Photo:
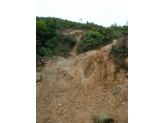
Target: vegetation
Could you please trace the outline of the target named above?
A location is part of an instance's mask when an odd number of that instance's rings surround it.
[[[77,50],[78,54],[94,49],[102,44],[104,44],[111,43],[113,39],[117,39],[119,38],[126,37],[128,34],[128,27],[127,25],[121,26],[117,26],[117,24],[116,23],[107,28],[100,25],[95,24],[91,22],[91,23],[87,21],[87,23],[80,23],[53,17],[36,17],[36,62],[39,63],[45,55],[46,56],[59,55],[66,56],[70,50],[70,48],[74,47],[76,43],[76,39],[74,35],[70,36],[66,36],[61,34],[60,32],[65,29],[80,29],[85,30],[86,33],[82,36],[81,41],[78,46]]]
[[[102,31],[104,30],[99,30],[99,32],[95,31],[89,31],[86,33],[84,33],[81,39],[81,41],[78,46],[77,50],[78,54],[83,53],[87,51],[91,50],[102,44],[107,43],[111,43],[113,39],[113,32],[109,29],[105,29],[107,30]]]
[[[93,28],[97,30],[103,28],[101,29],[105,28],[103,26],[92,23],[87,22],[86,24],[84,23],[77,22],[73,22],[68,20],[64,20],[59,18],[51,17],[36,17],[36,21],[40,20],[41,19],[47,22],[48,23],[50,19],[52,19],[56,21],[56,25],[57,29],[61,31],[61,30],[68,29],[81,29],[88,30],[92,30]]]
[[[41,19],[37,20],[39,19],[37,17],[36,26],[36,63],[39,63],[41,61],[42,57],[46,56],[57,55],[63,55],[65,56],[74,45],[75,47],[76,41],[75,36],[67,36],[63,35],[58,31],[57,26],[56,20],[52,18],[48,18],[43,20]]]
[[[127,71],[128,69],[125,63],[125,60],[128,56],[128,49],[126,45],[127,43],[128,38],[126,37],[127,38],[123,38],[120,43],[118,47],[118,48],[114,45],[112,45],[112,51],[111,49],[110,54],[113,54],[115,59],[114,64],[115,62],[116,68],[116,69],[115,73],[119,72],[120,69],[123,68]]]
[[[115,39],[124,37],[128,36],[128,26],[126,25],[122,26],[122,27],[117,25],[116,23],[114,24],[113,24],[108,28],[111,29],[113,32],[113,38],[117,38]]]

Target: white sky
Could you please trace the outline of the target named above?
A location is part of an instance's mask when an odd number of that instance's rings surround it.
[[[36,16],[49,17],[47,16],[54,17],[79,22],[79,18],[81,18],[83,19],[83,23],[86,23],[86,21],[95,23],[96,24],[101,25],[105,27],[107,27],[116,22],[117,24],[122,26],[125,25],[128,20],[128,0],[81,0],[83,1],[75,0],[36,0]]]

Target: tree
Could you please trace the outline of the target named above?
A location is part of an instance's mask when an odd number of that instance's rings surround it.
[[[115,21],[114,25],[115,29],[117,27],[117,23]]]
[[[82,24],[83,19],[81,18],[79,20]]]
[[[44,21],[40,19],[39,21],[36,21],[36,34],[39,35],[39,33],[44,32],[46,32],[46,25]]]

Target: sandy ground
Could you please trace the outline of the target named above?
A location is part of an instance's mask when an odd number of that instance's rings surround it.
[[[121,68],[120,72],[114,75],[115,69],[114,60],[113,56],[110,56],[109,53],[112,44],[108,45],[100,49],[87,52],[77,56],[76,55],[77,46],[80,41],[82,35],[82,31],[78,30],[68,31],[64,34],[71,34],[76,33],[77,43],[70,53],[74,56],[65,59],[65,58],[55,56],[48,60],[47,63],[40,73],[42,74],[42,78],[41,82],[36,82],[36,122],[39,123],[93,123],[92,115],[98,113],[104,113],[108,115],[114,119],[114,123],[128,123],[128,79],[126,71]],[[114,40],[113,43],[115,45],[117,44],[117,40]]]

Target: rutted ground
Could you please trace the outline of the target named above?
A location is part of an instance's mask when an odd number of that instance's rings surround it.
[[[115,69],[114,58],[109,53],[112,44],[106,46],[99,50],[95,50],[87,52],[77,56],[75,56],[77,47],[77,45],[72,49],[71,54],[74,56],[64,59],[65,58],[55,56],[48,60],[46,65],[40,73],[42,74],[42,78],[41,82],[36,82],[36,122],[39,123],[93,123],[92,116],[94,114],[103,112],[113,118],[116,123],[128,123],[128,81],[127,74],[124,69],[121,69],[120,72],[114,75]],[[66,33],[67,34],[77,33],[76,37],[79,43],[82,35],[82,32],[78,30]],[[115,45],[119,42],[114,39],[113,44]]]

